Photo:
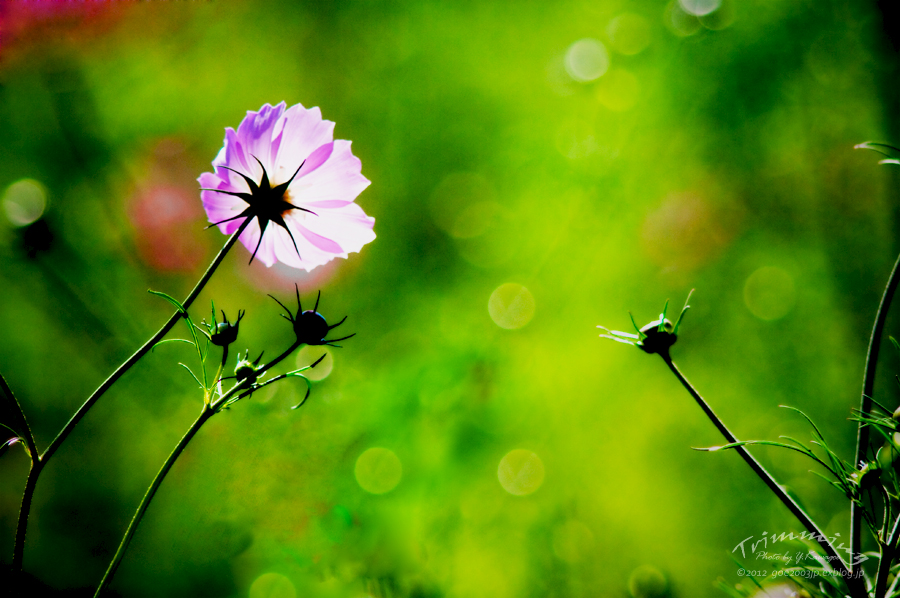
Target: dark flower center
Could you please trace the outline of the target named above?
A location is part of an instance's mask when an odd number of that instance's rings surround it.
[[[314,214],[311,210],[294,205],[288,201],[289,195],[288,188],[305,162],[305,159],[286,183],[272,186],[265,168],[259,160],[254,156],[262,169],[262,177],[259,183],[244,174],[226,166],[222,167],[242,177],[248,185],[250,192],[237,192],[218,189],[203,189],[239,197],[248,204],[247,208],[237,215],[212,224],[207,228],[241,218],[257,218],[260,226],[260,237],[251,257],[251,264],[259,248],[268,225],[271,221],[284,229],[290,237],[299,257],[300,256],[295,239],[284,218],[291,210],[298,210]]]

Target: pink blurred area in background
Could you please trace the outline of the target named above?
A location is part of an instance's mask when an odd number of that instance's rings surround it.
[[[199,198],[192,159],[184,141],[176,138],[161,138],[152,143],[145,159],[145,175],[139,180],[127,206],[127,214],[134,231],[134,241],[138,256],[146,265],[160,272],[179,273],[196,271],[205,265],[221,239],[214,231],[204,229],[208,224]],[[262,291],[276,293],[293,293],[296,282],[301,293],[315,292],[326,285],[341,269],[342,261],[333,261],[308,272],[277,263],[270,268],[256,260],[248,266],[249,253],[235,252],[233,263],[235,273]]]
[[[206,257],[204,244],[196,238],[202,233],[202,216],[196,209],[196,193],[180,187],[166,184],[156,184],[139,191],[132,200],[128,213],[137,233],[135,241],[140,257],[146,264],[160,271],[181,272],[191,271],[199,267]]]
[[[664,198],[657,208],[648,214],[642,225],[641,234],[642,246],[646,255],[666,274],[682,277],[714,261],[731,243],[739,231],[742,218],[742,211],[739,205],[729,201],[712,202],[709,197],[721,197],[721,193],[697,190],[673,193]]]
[[[116,24],[120,19],[136,2],[122,2],[107,0],[0,0],[0,58],[6,58],[12,52],[18,49],[50,42],[56,43],[61,41],[76,42],[104,33]]]
[[[187,165],[185,144],[176,139],[162,139],[157,142],[150,153],[147,175],[139,183],[129,203],[127,212],[135,233],[135,245],[141,260],[150,267],[163,272],[189,272],[200,268],[207,259],[209,241],[204,234],[204,214],[198,199],[198,193],[191,168]]]

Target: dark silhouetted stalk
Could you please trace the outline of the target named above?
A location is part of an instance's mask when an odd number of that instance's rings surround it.
[[[5,379],[0,374],[0,389],[8,399],[7,403],[14,418],[16,427],[15,433],[24,440],[31,463],[20,509],[20,513],[29,513],[35,486],[43,465],[37,448],[23,411],[17,399]],[[24,539],[27,525],[27,519],[20,516],[17,525],[12,564],[14,574],[21,571],[24,554]]]
[[[176,446],[159,471],[149,487],[136,511],[116,552],[95,593],[95,598],[99,597],[111,581],[137,528],[149,505],[165,477],[183,451],[205,422],[220,410],[229,406],[233,397],[237,396],[237,400],[249,395],[254,389],[259,388],[286,377],[282,375],[260,384],[246,380],[235,385],[218,399],[212,402],[205,401],[200,415]],[[276,358],[259,369],[256,374],[260,376],[286,358],[303,343],[294,342],[290,347]],[[312,368],[322,360],[323,356],[308,368]]]
[[[158,332],[112,373],[88,398],[70,419],[44,452],[39,457],[36,448],[28,447],[32,454],[32,467],[27,480],[18,521],[13,560],[13,573],[21,572],[28,518],[38,477],[49,460],[55,453],[88,411],[113,384],[159,342],[174,326],[183,315],[181,311],[176,311]],[[183,303],[185,310],[193,303],[251,220],[247,218],[229,238]]]
[[[900,256],[898,256],[885,288],[876,316],[868,348],[860,406],[860,413],[867,414],[871,412],[877,364],[884,329],[890,305],[900,280]],[[853,556],[861,553],[861,526],[862,506],[852,501],[851,506],[851,520],[850,543]],[[858,430],[854,467],[858,467],[861,461],[865,461],[869,443],[869,427],[860,422]]]
[[[865,598],[867,594],[861,577],[855,577],[845,562],[838,554],[823,532],[775,480],[772,476],[750,453],[743,445],[738,444],[734,448],[757,475],[803,525],[826,553],[830,566],[841,574],[854,598]],[[695,400],[711,421],[730,444],[740,443],[708,404],[675,365],[667,349],[659,353],[671,371]]]
[[[95,598],[101,594],[113,577],[135,532],[140,521],[162,482],[176,460],[202,426],[215,412],[209,404],[204,404],[202,412],[173,450],[150,485],[129,525],[123,538],[95,594]]]

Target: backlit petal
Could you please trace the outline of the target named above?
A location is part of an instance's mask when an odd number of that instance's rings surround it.
[[[214,172],[203,174],[198,180],[202,188],[201,198],[210,223],[222,222],[217,226],[224,234],[232,234],[245,220],[240,218],[227,222],[221,221],[246,213],[252,221],[240,236],[241,243],[263,263],[270,267],[277,261],[308,271],[337,257],[346,258],[348,253],[360,251],[363,246],[375,238],[374,219],[366,215],[353,200],[371,183],[361,173],[361,162],[352,154],[350,141],[333,140],[334,122],[323,120],[318,108],[307,109],[298,104],[289,108],[283,102],[275,106],[266,104],[258,111],[249,111],[237,129],[227,128],[223,147],[213,161]],[[292,179],[296,171],[288,192],[281,198],[277,186]],[[254,193],[251,200],[220,192]],[[296,209],[284,209],[286,202],[314,213]],[[269,222],[264,231],[260,230],[260,221]],[[287,228],[277,224],[282,218]],[[265,184],[264,173],[270,184]]]
[[[304,207],[310,202],[341,200],[354,200],[371,182],[361,174],[361,161],[351,153],[351,142],[337,139],[334,143],[334,148],[328,160],[316,170],[303,177],[295,179],[290,188],[293,204]]]

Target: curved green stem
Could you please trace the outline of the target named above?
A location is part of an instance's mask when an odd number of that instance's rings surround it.
[[[46,462],[55,452],[94,403],[126,372],[142,357],[154,347],[174,326],[183,315],[182,312],[175,312],[156,334],[141,347],[125,362],[111,374],[85,402],[72,417],[41,456],[41,460]],[[182,304],[185,310],[189,308],[205,286],[228,252],[251,220],[247,218],[241,225],[235,233],[233,233],[194,288]]]
[[[258,374],[260,376],[279,363],[289,356],[295,350],[300,347],[303,343],[299,341],[295,341],[290,347],[277,357],[258,370]]]
[[[769,472],[755,459],[743,445],[733,447],[757,475],[802,524],[809,532],[825,552],[830,566],[841,574],[850,590],[850,595],[856,598],[863,598],[867,595],[861,578],[855,577],[844,561],[838,554],[823,532],[775,480]],[[730,444],[739,443],[738,440],[676,366],[667,351],[659,354],[676,377],[695,400],[711,421]]]
[[[880,560],[876,578],[874,598],[885,598],[887,587],[887,583],[893,560],[896,555],[898,536],[900,533],[900,516],[894,523],[890,536],[885,541],[881,548]]]
[[[14,574],[21,571],[24,555],[24,541],[27,525],[27,515],[30,511],[35,486],[43,465],[31,431],[23,411],[15,395],[3,376],[0,374],[0,389],[8,399],[7,404],[14,417],[16,430],[12,431],[24,440],[31,463],[23,495],[16,531],[16,537],[13,551],[12,568]]]
[[[276,380],[273,379],[259,385],[254,384],[247,386],[243,384],[237,384],[230,389],[222,396],[211,404],[211,409],[216,412],[227,406],[231,398],[240,391],[241,395],[237,398],[242,398],[248,395],[257,389]],[[277,357],[259,369],[256,375],[259,377],[286,358],[303,343],[295,341],[290,347]]]
[[[167,459],[149,487],[128,527],[115,555],[95,593],[95,598],[99,596],[111,581],[138,526],[151,501],[166,475],[174,463],[203,424],[223,407],[228,405],[229,399],[254,387],[246,380],[236,384],[217,400],[212,402],[206,400],[201,413]],[[259,370],[260,375],[286,358],[303,343],[295,342],[283,353]],[[227,351],[226,347],[222,362],[226,359]],[[260,386],[282,378],[278,377]]]
[[[227,362],[229,352],[228,345],[224,345],[223,349],[221,361],[213,380],[211,388],[207,391],[206,400],[207,403],[212,403],[217,391],[220,397],[223,394],[222,389],[222,382],[221,377]]]
[[[900,256],[898,256],[890,275],[877,311],[868,348],[860,407],[860,414],[867,414],[871,412],[874,387],[878,358],[884,329],[890,305],[900,280]],[[854,555],[861,553],[861,515],[862,507],[852,502],[851,507],[851,518],[850,545]],[[866,460],[866,455],[869,445],[869,427],[860,422],[858,429],[854,467],[858,467],[860,462]]]
[[[175,312],[153,337],[143,345],[108,377],[88,398],[70,419],[44,452],[38,456],[37,448],[33,449],[33,465],[25,489],[17,527],[17,532],[14,549],[13,573],[21,571],[27,522],[38,477],[45,466],[87,412],[112,385],[166,335],[183,315],[182,312]],[[193,303],[251,220],[247,218],[229,238],[183,303],[185,310]],[[35,460],[40,463],[40,467],[34,467]]]
[[[14,575],[21,572],[24,558],[24,543],[27,530],[27,522],[33,498],[34,490],[36,486],[37,480],[43,467],[43,462],[39,461],[33,461],[27,478],[20,508],[20,512],[17,524],[12,565],[12,570]]]
[[[890,587],[886,591],[885,596],[893,596],[897,588],[899,582],[900,584],[900,574],[893,579]]]
[[[116,571],[141,519],[146,511],[151,501],[169,470],[191,440],[207,420],[215,413],[206,403],[200,415],[177,445],[164,463],[149,487],[132,519],[118,548],[95,593],[95,598],[99,596],[108,585]]]

